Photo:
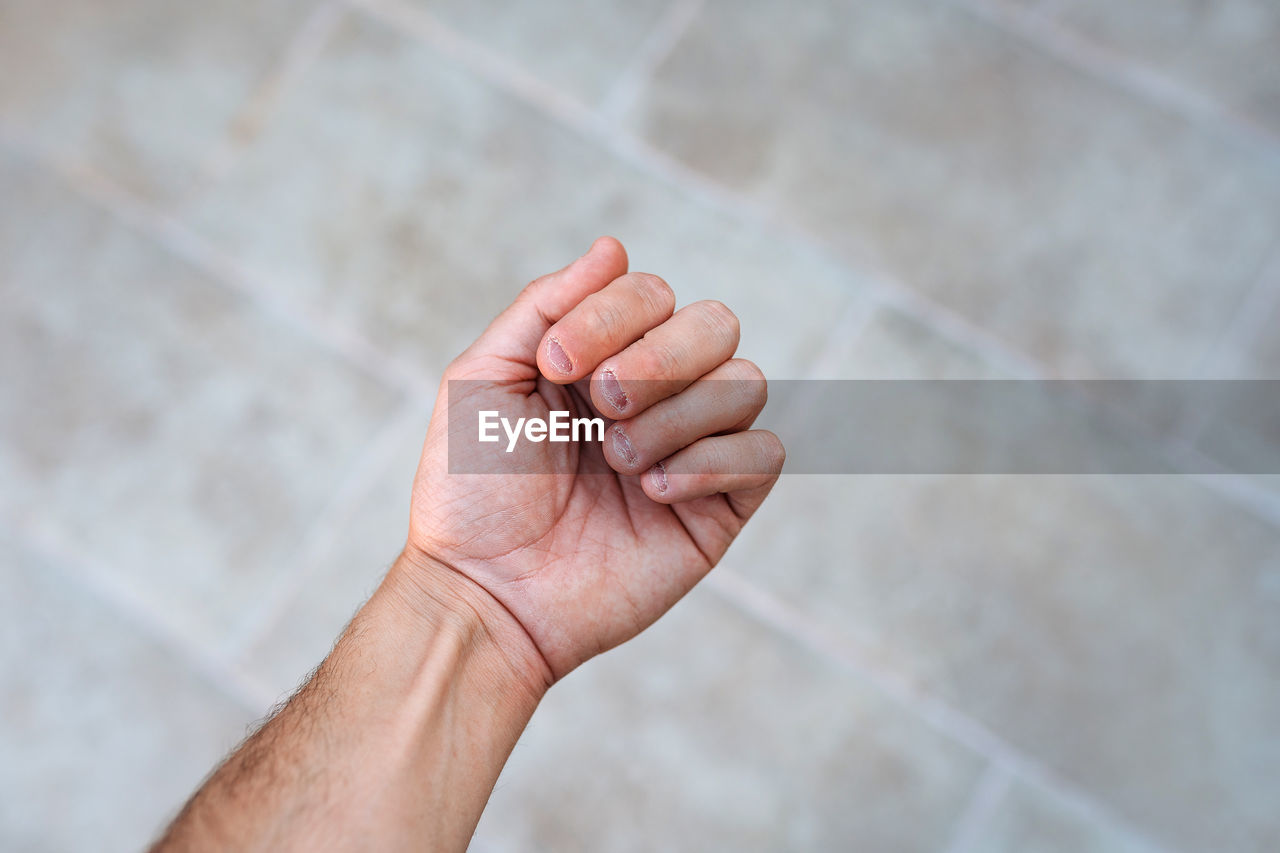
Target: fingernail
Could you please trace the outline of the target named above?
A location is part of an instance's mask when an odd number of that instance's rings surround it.
[[[604,397],[617,411],[621,412],[625,410],[629,402],[627,395],[622,388],[615,375],[610,369],[602,371],[601,390]]]
[[[573,371],[573,366],[571,361],[558,341],[554,338],[549,338],[547,346],[547,357],[554,368],[564,374],[569,374]]]
[[[668,487],[668,483],[664,465],[660,462],[653,466],[651,475],[652,481],[656,489],[660,493],[665,493]]]
[[[615,427],[613,431],[613,441],[615,452],[618,456],[622,458],[626,464],[632,465],[637,461],[637,456],[633,447],[627,436],[619,429]]]

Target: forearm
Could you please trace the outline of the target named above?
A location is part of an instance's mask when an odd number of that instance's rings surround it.
[[[317,849],[336,848],[464,850],[503,764],[551,679],[520,626],[474,583],[420,557],[401,557],[377,592],[361,610],[309,684],[211,777],[180,815],[156,849]]]

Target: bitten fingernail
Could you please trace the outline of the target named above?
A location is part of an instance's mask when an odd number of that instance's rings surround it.
[[[621,412],[625,410],[629,402],[626,392],[622,388],[613,371],[605,369],[602,373],[601,384],[601,390],[604,397],[617,411]]]
[[[557,371],[564,374],[570,374],[573,369],[572,363],[564,349],[556,338],[549,338],[547,346],[547,354],[548,360]]]
[[[632,465],[637,461],[637,456],[633,447],[628,437],[619,429],[615,428],[613,431],[613,442],[615,453],[628,465]]]
[[[651,478],[656,490],[660,493],[665,493],[668,488],[668,483],[665,468],[663,464],[660,462],[655,464],[651,470]]]

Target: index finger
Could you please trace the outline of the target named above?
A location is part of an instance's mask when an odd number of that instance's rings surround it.
[[[509,307],[498,316],[458,361],[482,357],[488,358],[492,363],[527,366],[531,370],[536,369],[536,355],[541,341],[549,327],[567,314],[590,294],[599,291],[627,271],[628,261],[626,251],[616,239],[603,236],[594,242],[588,252],[561,270],[541,277],[527,286]]]

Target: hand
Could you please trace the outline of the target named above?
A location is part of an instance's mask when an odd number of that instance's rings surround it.
[[[489,619],[515,619],[547,668],[540,676],[549,683],[591,657],[633,637],[664,613],[716,564],[777,479],[785,455],[779,439],[771,432],[748,429],[765,404],[765,379],[753,363],[733,358],[739,339],[738,319],[720,302],[698,302],[675,312],[671,288],[656,276],[627,272],[626,250],[613,238],[601,238],[577,262],[531,283],[473,344],[446,369],[415,481],[405,563],[428,584],[465,577],[502,606],[477,608]],[[479,410],[498,410],[504,418],[547,417],[552,409],[612,420],[602,443],[522,443],[511,456],[510,474],[449,473],[449,439],[475,438]],[[449,394],[449,380],[467,380],[464,393]]]

